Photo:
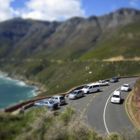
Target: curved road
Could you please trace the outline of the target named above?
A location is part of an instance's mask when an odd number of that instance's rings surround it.
[[[124,104],[126,98],[128,94],[128,92],[122,92],[122,97],[124,100],[124,102],[121,104],[114,104],[110,103],[110,97],[114,90],[118,89],[122,84],[126,83],[130,83],[130,84],[132,88],[137,78],[122,78],[124,79],[119,79],[119,82],[115,83],[110,83],[110,86],[108,86],[102,87],[102,92],[94,93],[90,94],[85,97],[75,100],[68,100],[68,102],[72,107],[76,108],[78,116],[82,118],[89,126],[97,131],[102,134],[108,134],[112,132],[120,132],[118,133],[124,132],[131,131],[129,130],[135,129],[128,117],[125,110],[125,104]]]

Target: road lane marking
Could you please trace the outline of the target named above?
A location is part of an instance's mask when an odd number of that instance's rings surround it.
[[[103,113],[103,120],[104,124],[107,134],[110,134],[109,130],[107,126],[106,119],[106,111],[108,103],[113,93],[113,91],[108,98],[105,105]],[[130,84],[135,83],[133,82],[129,82],[131,83],[127,83]],[[119,88],[115,89],[118,90],[120,89],[120,85]],[[124,83],[123,82],[123,84],[124,84]],[[114,89],[114,91],[115,91],[115,90]]]

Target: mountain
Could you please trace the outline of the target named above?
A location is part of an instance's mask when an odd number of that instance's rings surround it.
[[[97,46],[98,42],[100,42],[106,38],[107,33],[108,38],[115,34],[120,28],[131,23],[135,23],[139,24],[140,20],[140,11],[132,9],[121,9],[119,10],[104,16],[99,17],[93,16],[86,19],[85,18],[75,17],[63,22],[48,22],[29,20],[25,20],[18,18],[8,21],[0,23],[0,57],[3,58],[19,58],[38,57],[42,57],[46,56],[51,59],[75,59],[80,57],[84,54]]]
[[[22,75],[29,79],[42,83],[46,85],[49,93],[60,92],[64,91],[71,87],[76,85],[81,84],[95,80],[106,78],[116,75],[129,75],[140,74],[139,68],[140,64],[138,60],[136,63],[135,59],[140,59],[140,25],[140,12],[139,10],[124,8],[126,9],[120,9],[111,13],[99,17],[95,16],[87,17],[89,18],[74,17],[68,20],[61,22],[54,21],[54,22],[31,20],[30,19],[26,20],[20,18],[16,18],[11,20],[0,23],[0,66],[2,70],[7,71],[13,75]],[[121,58],[125,60],[134,60],[134,62],[116,62],[115,64],[112,62],[104,62],[105,58],[107,60],[114,58],[116,59]]]

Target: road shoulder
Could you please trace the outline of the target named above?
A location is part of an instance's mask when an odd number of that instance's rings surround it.
[[[125,109],[128,116],[130,120],[136,129],[140,130],[140,127],[137,121],[133,112],[132,105],[132,99],[134,92],[133,90],[132,90],[127,97],[125,103]]]

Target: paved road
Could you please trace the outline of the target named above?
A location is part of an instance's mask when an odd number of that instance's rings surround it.
[[[76,100],[72,100],[68,101],[69,105],[73,107],[77,110],[77,114],[92,128],[99,132],[99,133],[106,134],[112,132],[122,132],[134,129],[134,127],[128,117],[125,111],[125,108],[124,103],[126,98],[128,94],[127,92],[123,92],[122,95],[124,101],[123,103],[119,105],[110,103],[110,96],[114,90],[118,89],[122,84],[127,83],[131,83],[132,88],[137,78],[126,78],[124,79],[120,79],[119,82],[115,83],[111,83],[110,86],[106,86],[102,88],[102,92],[94,93],[87,95],[84,97]]]

